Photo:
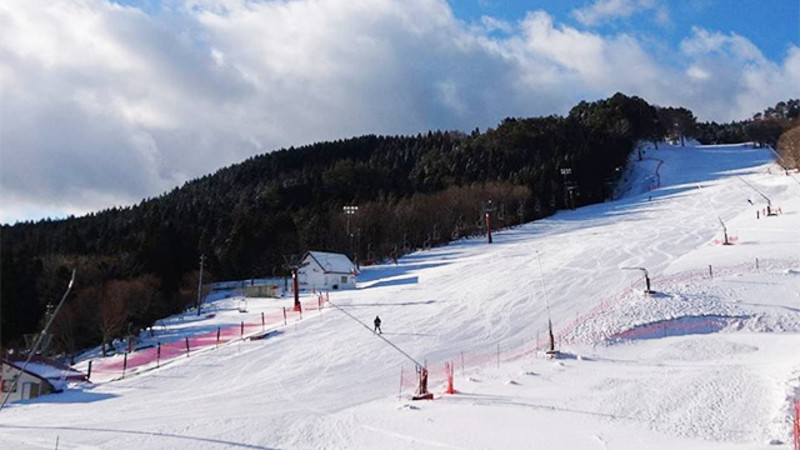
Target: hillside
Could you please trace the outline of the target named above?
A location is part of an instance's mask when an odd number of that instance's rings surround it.
[[[86,347],[145,328],[164,315],[182,310],[195,296],[200,256],[205,256],[205,281],[272,276],[286,273],[286,260],[311,249],[346,253],[364,265],[481,232],[483,205],[491,201],[496,210],[495,227],[504,227],[546,216],[560,208],[603,201],[637,140],[653,137],[657,119],[655,108],[639,98],[617,94],[609,99],[576,105],[567,117],[510,118],[483,133],[431,132],[414,136],[364,136],[265,153],[192,181],[161,196],[130,207],[115,208],[82,217],[3,226],[0,235],[2,321],[0,346],[21,348],[23,334],[39,332],[47,303],[58,297],[72,270],[77,269],[75,300],[57,324],[53,351],[69,356]],[[105,298],[111,298],[125,316],[116,327],[102,327]],[[344,205],[358,205],[358,213],[350,220],[342,213]],[[571,175],[562,177],[560,170],[570,168]]]
[[[330,301],[367,324],[379,313],[387,340],[430,367],[435,401],[411,402],[413,366],[407,358],[337,309],[329,307],[279,329],[280,333],[266,340],[236,342],[124,380],[104,383],[16,405],[1,412],[0,441],[4,448],[51,448],[58,438],[61,448],[390,448],[470,448],[755,449],[790,448],[791,403],[800,388],[800,258],[800,180],[777,169],[768,150],[731,146],[648,149],[645,160],[633,162],[619,200],[583,207],[497,233],[491,246],[479,238],[463,239],[438,248],[411,253],[393,264],[364,267],[357,291],[330,293]],[[236,310],[236,299],[217,300],[217,316],[182,326],[185,332],[202,332],[221,323],[237,324],[244,316]],[[548,316],[552,319],[563,358],[552,360],[543,357]],[[279,309],[291,300],[250,300],[247,315]],[[443,395],[445,361],[454,362],[456,395]],[[655,293],[645,297],[641,270],[646,267]],[[763,218],[764,194],[781,214]],[[722,220],[734,245],[723,246]]]

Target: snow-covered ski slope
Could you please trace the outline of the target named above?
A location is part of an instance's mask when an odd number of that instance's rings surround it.
[[[463,240],[405,257],[397,263],[364,268],[358,290],[331,293],[329,300],[371,328],[372,318],[380,314],[385,338],[430,368],[434,401],[410,402],[412,362],[338,309],[328,307],[284,328],[272,338],[226,345],[137,376],[14,405],[0,412],[0,449],[53,448],[58,439],[60,449],[372,448],[713,449],[791,448],[791,402],[800,387],[800,182],[773,165],[770,151],[742,146],[650,148],[645,161],[633,163],[621,200],[558,213],[548,219],[496,233],[491,246],[482,239]],[[546,360],[540,350],[547,334],[548,306],[563,358]],[[455,363],[455,395],[439,395],[444,389],[441,366],[446,360]],[[248,307],[254,311],[289,305],[289,300],[250,300]],[[763,218],[764,194],[782,214]],[[647,269],[655,294],[645,297],[642,267]],[[734,245],[724,246],[721,218]],[[212,321],[225,321],[223,309]]]

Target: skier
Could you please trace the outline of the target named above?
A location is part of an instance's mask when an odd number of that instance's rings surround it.
[[[381,319],[376,314],[376,318],[374,320],[374,332],[377,332],[378,334],[382,334],[382,331],[380,327],[381,323]]]

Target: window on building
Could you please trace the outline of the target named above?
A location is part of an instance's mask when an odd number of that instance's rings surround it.
[[[341,283],[347,283],[347,276],[342,276],[341,279]]]
[[[2,392],[6,393],[9,392],[16,392],[17,389],[15,385],[15,380],[16,382],[17,375],[15,375],[11,377],[13,378],[2,380]],[[13,386],[13,391],[12,389]]]

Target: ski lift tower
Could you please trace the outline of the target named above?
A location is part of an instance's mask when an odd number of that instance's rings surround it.
[[[721,218],[722,217],[718,217],[718,219],[721,225],[723,230],[724,240],[723,245],[732,245],[732,242],[730,242],[727,232],[727,229],[724,223]]]
[[[298,269],[303,266],[302,261],[302,255],[293,254],[288,256],[284,255],[285,262],[284,267],[291,272],[292,276],[293,290],[294,302],[293,311],[301,311],[301,305],[299,299],[299,292]]]
[[[646,288],[643,292],[647,295],[651,295],[656,291],[651,290],[651,283],[647,269],[642,267],[622,267],[621,270],[638,270],[642,271],[645,279]]]
[[[547,358],[558,358],[560,355],[560,351],[556,349],[554,336],[553,332],[550,308],[549,299],[545,287],[540,252],[537,249],[536,253],[538,262],[539,274],[539,278],[541,289],[541,293],[545,300],[548,318],[549,349],[545,351]]]
[[[774,211],[771,206],[771,202],[770,198],[756,188],[741,177],[738,177],[741,181],[766,200],[767,204],[766,211],[766,216],[774,216],[778,215]]]

